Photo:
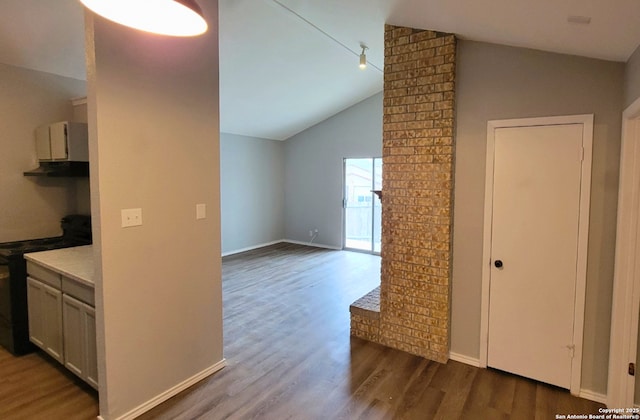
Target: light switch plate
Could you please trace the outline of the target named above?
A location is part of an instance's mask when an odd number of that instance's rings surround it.
[[[142,225],[142,208],[134,208],[132,209],[122,209],[121,212],[122,224],[120,225],[124,228]]]
[[[202,219],[206,218],[206,205],[204,204],[196,204],[196,219]]]

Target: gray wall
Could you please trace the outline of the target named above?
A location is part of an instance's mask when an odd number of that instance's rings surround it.
[[[483,219],[487,120],[498,119],[595,113],[587,283],[582,388],[606,394],[615,235],[624,64],[469,41],[460,41],[457,74],[457,117],[452,312],[451,351],[475,358],[479,356]]]
[[[0,153],[0,234],[0,242],[30,239],[40,237],[56,236],[61,234],[60,220],[63,215],[78,212],[76,182],[68,178],[49,179],[23,176],[23,172],[38,167],[38,162],[36,156],[34,131],[39,125],[73,118],[73,109],[69,99],[86,94],[86,82],[37,71],[0,64]],[[83,197],[88,197],[85,192]]]
[[[626,108],[638,98],[640,97],[640,45],[629,59],[625,67],[624,88],[624,107]]]
[[[217,0],[200,0],[200,5],[210,24],[209,30],[201,36],[190,38],[163,37],[128,28],[86,12],[88,111],[91,169],[91,205],[94,230],[94,255],[96,262],[96,319],[98,362],[100,385],[100,414],[103,419],[131,418],[172,393],[179,385],[211,372],[223,363],[220,221],[220,187],[219,104]],[[143,225],[129,228],[121,228],[121,209],[142,208]],[[196,219],[196,204],[206,204],[206,219]]]
[[[285,200],[284,179],[285,168],[284,159],[284,142],[221,133],[220,143],[221,163],[220,171],[221,198],[222,248],[223,255],[236,251],[284,239],[284,204]]]
[[[338,248],[342,248],[342,210],[343,158],[378,157],[382,155],[382,93],[379,93],[292,137],[285,142],[285,163],[286,167],[285,180],[285,237],[290,240],[309,241],[308,230],[317,228],[319,232],[315,242],[319,244]]]

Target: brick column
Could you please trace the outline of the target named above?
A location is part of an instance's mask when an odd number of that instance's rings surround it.
[[[382,262],[380,291],[375,290],[352,305],[352,335],[440,362],[447,362],[449,350],[451,256],[452,244],[454,150],[453,146],[456,44],[455,35],[385,25],[384,101],[383,106],[383,166],[382,227]]]
[[[453,148],[456,42],[455,35],[385,25],[385,40],[383,146],[382,255],[380,313],[380,343],[440,362],[447,362],[449,353],[450,293],[453,207]]]

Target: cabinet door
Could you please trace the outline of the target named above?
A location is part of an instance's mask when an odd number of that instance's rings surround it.
[[[84,318],[83,316],[85,334],[84,341],[86,368],[86,374],[85,379],[93,388],[98,389],[97,351],[96,334],[95,309],[88,305],[84,304]]]
[[[83,365],[83,348],[84,342],[83,335],[83,304],[70,296],[63,294],[63,320],[64,342],[64,358],[66,367],[78,376],[83,377],[84,372]]]
[[[44,320],[43,324],[44,334],[44,350],[48,353],[55,359],[63,364],[63,349],[62,326],[62,295],[61,291],[43,284],[44,292],[42,295],[42,313]]]
[[[64,336],[64,344],[65,366],[94,388],[98,390],[97,357],[96,348],[95,309],[66,294],[63,294]]]
[[[40,282],[28,277],[27,280],[28,316],[29,330],[29,338],[32,343],[43,349],[45,348],[44,341],[44,324],[42,302],[42,296],[44,292],[44,285]]]
[[[49,129],[48,125],[37,127],[36,132],[36,152],[38,160],[51,160],[51,147]]]
[[[50,125],[51,159],[56,160],[65,160],[67,157],[67,126],[66,122],[59,122]]]

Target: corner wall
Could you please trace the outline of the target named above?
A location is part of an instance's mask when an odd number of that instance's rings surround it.
[[[284,143],[279,141],[221,133],[220,138],[220,170],[222,249],[223,255],[235,252],[284,239],[285,166],[284,157]]]
[[[342,248],[342,240],[343,158],[382,157],[382,93],[379,93],[292,137],[285,141],[285,239],[303,242],[309,241],[308,230],[317,228],[319,233],[315,243],[335,248]]]
[[[615,239],[621,126],[623,72],[624,65],[619,63],[478,42],[460,40],[458,45],[455,197],[451,345],[452,352],[474,359],[479,357],[483,227],[487,120],[595,113],[586,299],[582,382],[582,388],[602,394],[606,394]]]
[[[78,211],[75,183],[71,178],[62,178],[52,179],[41,177],[23,177],[24,171],[36,168],[38,164],[35,148],[35,129],[42,124],[73,119],[73,109],[69,99],[86,94],[86,82],[33,70],[0,64],[0,113],[1,117],[0,154],[0,196],[3,203],[0,207],[0,242],[5,242],[61,235],[60,219],[64,216]]]

